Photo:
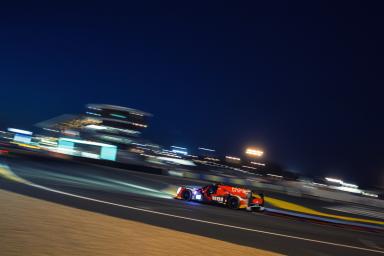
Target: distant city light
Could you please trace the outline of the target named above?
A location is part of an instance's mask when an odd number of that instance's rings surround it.
[[[157,157],[157,159],[165,161],[170,162],[177,164],[189,166],[194,166],[196,165],[192,162],[188,160],[182,159],[178,159],[167,157]]]
[[[197,149],[201,150],[213,152],[215,152],[215,150],[213,149],[206,148],[200,147]]]
[[[43,138],[40,140],[40,144],[43,144],[53,146],[57,146],[58,142],[57,144],[57,141],[50,139],[46,138]]]
[[[180,150],[174,149],[173,149],[172,152],[177,154],[188,155],[188,153],[189,152]]]
[[[56,130],[48,128],[43,128],[43,130],[54,132],[58,133],[59,132],[61,131],[57,130]]]
[[[140,133],[137,131],[125,129],[122,129],[108,126],[98,125],[91,124],[92,125],[90,125],[85,126],[85,128],[97,130],[103,130],[118,131],[131,134],[135,134]]]
[[[183,150],[187,150],[187,148],[178,146],[171,146],[171,148],[179,149]]]
[[[339,179],[332,178],[326,177],[325,179],[329,182],[337,183],[338,184],[344,187],[354,189],[358,189],[358,185],[353,184],[344,182],[343,180]]]
[[[244,165],[241,167],[245,168],[258,170],[257,169],[257,168],[249,166]]]
[[[347,192],[360,194],[363,192],[360,189],[354,188],[343,186],[339,186],[332,188],[334,189]]]
[[[229,156],[225,156],[226,159],[237,161],[240,161],[241,159],[237,157]]]
[[[116,114],[109,114],[112,116],[124,119],[127,117],[122,115]]]
[[[247,148],[245,152],[247,155],[252,156],[260,157],[263,156],[264,152],[261,150],[253,148]]]
[[[98,110],[96,111],[101,111],[101,109],[100,108],[96,108],[94,107],[88,106],[89,109]]]
[[[103,130],[107,129],[107,127],[98,125],[92,125],[94,124],[90,125],[87,125],[86,128],[97,130]]]
[[[17,142],[28,144],[32,142],[31,141],[32,137],[29,135],[22,134],[18,133],[16,133],[13,139],[16,143]]]
[[[326,177],[325,179],[330,182],[341,184],[343,183],[343,181],[339,179],[332,178]]]
[[[188,155],[188,153],[187,148],[176,146],[171,146],[172,152],[177,154]]]
[[[133,122],[128,122],[131,124],[135,126],[147,128],[147,125],[137,123]]]
[[[71,136],[79,136],[79,132],[74,130],[64,130],[63,133],[64,135]]]
[[[262,166],[265,166],[267,164],[263,163],[255,162],[251,162],[251,164]]]
[[[320,183],[312,182],[313,185],[322,186],[322,187],[326,187],[328,185]]]
[[[23,130],[14,128],[8,128],[7,130],[10,132],[21,134],[27,135],[31,135],[34,134],[30,131]]]
[[[379,195],[371,193],[365,192],[363,190],[362,195],[371,197],[378,198],[379,196]]]
[[[101,116],[102,115],[97,113],[91,112],[86,112],[86,114],[97,116]]]
[[[211,157],[206,157],[203,159],[216,162],[221,161],[219,159]]]
[[[343,182],[342,185],[346,187],[354,188],[358,188],[358,186],[354,184],[347,183]]]
[[[282,178],[284,177],[280,175],[270,174],[266,174],[269,176],[277,178]]]
[[[129,113],[135,115],[142,117],[143,116],[145,115],[139,113],[133,112]]]
[[[85,140],[76,139],[64,138],[59,138],[59,142],[63,141],[67,142],[78,143],[82,144],[98,146],[103,147],[115,147],[116,149],[116,146],[109,144],[97,142]]]
[[[79,154],[83,157],[95,159],[100,159],[99,155],[97,154],[86,152],[82,152]]]

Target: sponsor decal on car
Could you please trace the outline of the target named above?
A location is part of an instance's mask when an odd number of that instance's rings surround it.
[[[223,202],[224,200],[224,198],[222,197],[212,196],[212,200],[220,202]]]
[[[247,190],[239,188],[233,187],[232,188],[232,192],[237,193],[244,193],[244,194],[248,192]]]

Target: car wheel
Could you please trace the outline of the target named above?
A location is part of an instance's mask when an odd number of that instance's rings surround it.
[[[185,190],[184,192],[183,190],[182,196],[183,200],[190,201],[192,198],[192,192],[189,190]]]
[[[238,209],[239,207],[239,202],[238,198],[234,197],[229,197],[227,201],[227,204],[228,208],[233,209]]]

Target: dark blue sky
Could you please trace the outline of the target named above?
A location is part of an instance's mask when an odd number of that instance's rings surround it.
[[[147,2],[140,4],[109,2],[68,2],[54,3],[2,5],[0,9],[0,72],[1,97],[0,125],[29,128],[35,123],[63,113],[83,112],[85,103],[107,103],[137,108],[154,114],[147,136],[160,143],[181,145],[190,147],[199,146],[215,147],[223,152],[237,154],[249,143],[265,148],[266,157],[281,163],[290,170],[322,175],[337,175],[348,180],[372,184],[384,183],[383,61],[384,51],[382,7],[376,4],[350,1],[343,2],[309,1],[291,4],[286,1],[237,3],[233,2]]]

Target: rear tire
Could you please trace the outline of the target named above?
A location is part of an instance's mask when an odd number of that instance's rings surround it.
[[[192,192],[190,190],[186,190],[184,191],[183,191],[182,195],[182,199],[186,201],[190,201],[192,198]]]
[[[227,201],[227,207],[231,209],[238,209],[239,207],[239,202],[238,198],[234,197],[229,197]]]

